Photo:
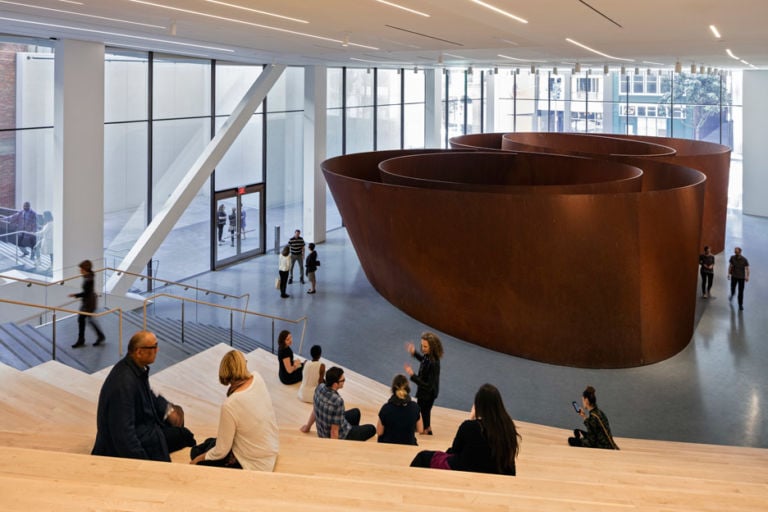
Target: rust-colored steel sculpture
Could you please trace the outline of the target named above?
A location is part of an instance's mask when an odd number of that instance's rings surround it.
[[[692,337],[697,274],[694,256],[698,253],[705,180],[700,172],[663,161],[675,150],[633,142],[631,151],[607,151],[622,160],[501,152],[501,137],[497,146],[478,152],[427,150],[385,151],[348,155],[327,160],[321,166],[364,270],[371,284],[391,303],[420,321],[459,338],[506,353],[549,363],[592,368],[633,367],[663,360],[683,349]]]
[[[652,158],[682,166],[693,168],[703,173],[707,178],[700,245],[709,245],[713,253],[723,252],[725,245],[725,232],[727,213],[730,160],[731,149],[726,146],[708,142],[652,136],[603,135],[560,133],[518,132],[509,134],[501,133],[477,134],[456,137],[451,140],[452,148],[459,149],[524,151],[533,151],[569,155],[606,156],[622,160],[622,157],[638,156]],[[647,143],[646,150],[641,146]]]

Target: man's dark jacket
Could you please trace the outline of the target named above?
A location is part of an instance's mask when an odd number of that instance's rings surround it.
[[[129,355],[115,364],[105,381],[100,393],[97,412],[97,437],[91,454],[98,455],[161,461],[170,461],[169,450],[163,430],[164,418],[168,404],[166,399],[155,394],[150,388],[148,378],[150,368],[141,368]]]

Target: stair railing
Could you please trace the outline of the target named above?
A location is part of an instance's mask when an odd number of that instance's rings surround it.
[[[104,267],[104,268],[93,270],[94,274],[105,273],[110,270],[118,275],[124,274],[136,277],[142,281],[146,279],[161,283],[165,286],[177,286],[183,288],[184,291],[191,290],[206,295],[211,295],[220,297],[224,299],[233,299],[238,300],[245,299],[245,308],[239,311],[248,311],[250,299],[250,293],[246,293],[238,295],[200,287],[187,283],[172,281],[150,276],[145,274],[136,273],[111,267]],[[24,283],[29,287],[35,286],[48,287],[57,285],[62,286],[70,281],[83,278],[79,273],[77,275],[50,282],[26,278],[22,278],[0,274],[0,278]],[[241,329],[245,327],[246,314],[243,314]],[[40,325],[44,324],[43,317],[46,312],[40,313]],[[105,300],[105,306],[109,294],[104,290],[103,296]],[[104,284],[106,284],[106,279],[104,279]],[[208,303],[201,302],[203,305]]]
[[[119,318],[118,333],[118,347],[119,355],[123,356],[123,312],[121,308],[115,308],[96,313],[85,312],[62,307],[52,306],[0,298],[0,303],[8,304],[32,308],[44,309],[52,313],[52,359],[56,361],[57,335],[56,323],[57,321],[57,312],[65,313],[69,316],[76,315],[84,315],[97,318],[110,314],[117,313]]]
[[[164,293],[159,293],[145,298],[143,306],[143,329],[147,331],[147,305],[161,297],[181,301],[181,343],[184,343],[185,331],[185,303],[190,302],[199,305],[209,306],[215,308],[229,311],[229,328],[230,346],[233,346],[233,338],[234,330],[233,325],[235,313],[243,313],[243,330],[245,327],[245,320],[246,316],[252,316],[270,319],[271,323],[271,341],[272,353],[275,353],[275,322],[277,321],[302,325],[301,335],[298,353],[302,353],[303,344],[305,336],[308,319],[305,315],[297,319],[289,319],[277,316],[253,311],[246,309],[237,308]]]

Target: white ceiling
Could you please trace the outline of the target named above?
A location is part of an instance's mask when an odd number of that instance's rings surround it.
[[[528,20],[523,24],[468,0],[390,0],[395,3],[429,14],[426,18],[371,0],[109,0],[0,0],[0,33],[48,38],[69,38],[100,41],[117,46],[199,56],[239,62],[395,67],[435,67],[441,62],[447,66],[517,66],[568,67],[579,61],[582,66],[673,67],[678,59],[686,71],[693,65],[722,69],[742,69],[750,67],[728,56],[726,49],[755,66],[768,70],[768,0],[484,0],[488,3]],[[307,21],[302,23],[236,8],[234,4]],[[620,60],[601,56],[567,42],[566,37],[579,42]],[[708,28],[714,23],[723,37],[718,40]]]

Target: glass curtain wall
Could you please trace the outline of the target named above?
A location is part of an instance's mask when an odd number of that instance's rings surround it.
[[[52,47],[33,41],[8,39],[0,39],[0,126],[0,216],[11,215],[22,209],[24,202],[28,201],[38,216],[34,231],[42,230],[44,223],[44,212],[52,210],[55,196],[61,192],[50,186],[54,171],[53,130],[54,108],[54,55]],[[24,250],[33,255],[25,246],[23,238],[30,226],[1,219],[0,224],[0,271],[14,269],[50,276],[54,267],[52,253],[45,251],[40,258],[23,257]]]
[[[374,94],[373,85],[374,73],[366,69],[354,68],[345,68],[346,73],[345,94],[346,99],[345,120],[346,154],[369,151],[374,150]]]
[[[211,73],[212,61],[173,56],[158,55],[154,57],[152,96],[153,111],[152,126],[152,167],[151,174],[152,194],[150,215],[153,219],[163,208],[168,198],[205,148],[212,137]],[[187,276],[205,271],[210,268],[209,252],[199,248],[208,247],[210,218],[210,186],[207,181],[193,199],[153,257],[153,274],[161,278],[175,281]],[[172,264],[181,252],[184,256],[184,265]]]
[[[104,139],[104,224],[105,264],[115,267],[128,252],[144,229],[147,222],[147,172],[148,140],[148,85],[149,61],[147,53],[108,49],[105,53],[105,116]]]
[[[403,73],[393,69],[379,69],[376,73],[376,135],[375,146],[377,150],[400,149],[403,124],[401,119],[402,109],[402,78],[407,72]]]
[[[303,229],[303,132],[304,68],[288,67],[267,96],[267,159],[266,177],[267,181],[267,246],[282,245],[292,236],[295,229]],[[275,227],[280,227],[280,240],[272,241],[271,234],[275,232]]]
[[[404,85],[403,110],[403,148],[407,149],[416,148],[423,148],[425,143],[425,75],[423,69],[418,69],[413,72],[406,72],[403,77]]]

